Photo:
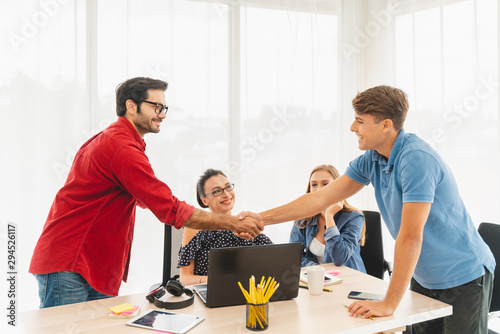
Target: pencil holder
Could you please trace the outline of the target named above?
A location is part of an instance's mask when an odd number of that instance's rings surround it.
[[[269,306],[269,302],[261,304],[246,303],[246,328],[253,331],[259,331],[264,330],[268,328],[268,324],[269,316],[268,318]]]

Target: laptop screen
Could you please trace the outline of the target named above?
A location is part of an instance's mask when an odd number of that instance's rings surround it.
[[[249,278],[253,275],[258,283],[264,275],[266,280],[270,277],[275,279],[280,284],[277,291],[273,294],[271,301],[291,299],[298,295],[299,282],[303,247],[303,243],[289,243],[285,244],[260,245],[211,249],[209,254],[208,283],[206,298],[206,306],[213,307],[245,304],[245,299],[238,285],[238,281],[248,290]]]

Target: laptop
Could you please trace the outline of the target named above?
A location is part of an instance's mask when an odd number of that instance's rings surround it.
[[[253,275],[258,284],[263,275],[267,281],[269,276],[279,283],[279,287],[274,293],[270,301],[286,300],[294,298],[298,295],[303,243],[287,243],[285,244],[259,245],[211,249],[209,254],[208,277],[208,284],[198,284],[193,287],[196,293],[207,307],[216,307],[245,304],[246,302],[238,283],[239,281],[248,292],[249,278]]]

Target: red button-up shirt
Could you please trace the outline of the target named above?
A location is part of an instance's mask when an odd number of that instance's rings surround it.
[[[117,121],[87,141],[77,153],[65,184],[56,195],[42,233],[34,250],[29,271],[34,274],[42,274],[63,271],[73,271],[81,274],[94,289],[104,294],[117,296],[122,279],[126,282],[135,221],[136,204],[150,209],[161,222],[180,228],[193,213],[194,207],[179,200],[173,195],[169,187],[155,176],[145,152],[146,145],[130,122],[125,117],[119,117]]]

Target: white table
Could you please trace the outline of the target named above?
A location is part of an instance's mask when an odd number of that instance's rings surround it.
[[[325,292],[319,296],[311,296],[307,290],[299,288],[299,295],[295,299],[270,303],[269,316],[269,326],[265,333],[330,333],[361,334],[382,332],[400,328],[410,324],[446,316],[452,314],[452,306],[410,291],[406,293],[396,312],[392,316],[377,317],[373,320],[350,317],[345,306],[353,301],[346,298],[349,291],[353,290],[384,294],[389,283],[346,267],[337,267],[332,264],[325,265],[326,271],[334,269],[339,270],[343,279],[342,284],[330,285],[334,292]],[[102,300],[24,312],[20,316],[21,327],[28,333],[33,334],[107,333],[105,334],[150,333],[146,330],[128,326],[124,323],[129,319],[108,319],[109,307],[128,302],[133,305],[140,305],[142,313],[151,308],[157,308],[145,300],[145,294],[116,297]],[[245,328],[245,305],[215,308],[207,308],[196,295],[194,304],[187,308],[171,311],[202,316],[206,319],[188,332],[189,334],[204,333],[252,333]],[[182,297],[170,296],[171,300]]]

